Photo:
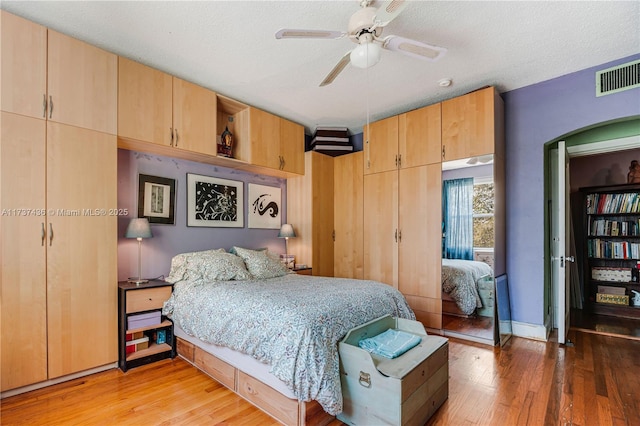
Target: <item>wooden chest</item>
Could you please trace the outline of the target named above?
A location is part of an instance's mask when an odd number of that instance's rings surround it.
[[[422,324],[418,322],[389,316],[385,316],[351,330],[339,344],[341,381],[344,404],[343,411],[336,417],[348,425],[423,425],[444,402],[448,397],[448,341],[445,337],[427,335]],[[389,329],[403,330],[420,336],[422,340],[420,344],[395,359],[389,359],[372,354],[358,347],[358,343],[361,339],[377,335]]]

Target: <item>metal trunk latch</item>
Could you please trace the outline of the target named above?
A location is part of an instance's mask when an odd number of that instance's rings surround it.
[[[370,374],[362,371],[360,371],[359,381],[360,385],[361,385],[367,388],[371,387],[371,383]]]

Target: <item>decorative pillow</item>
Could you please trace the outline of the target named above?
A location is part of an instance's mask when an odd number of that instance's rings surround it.
[[[216,252],[214,253],[207,253],[192,257],[189,261],[189,265],[190,269],[199,271],[202,277],[205,281],[226,280],[247,280],[253,278],[248,271],[242,258],[230,253],[222,252]]]
[[[238,247],[234,247],[235,252],[242,258],[250,274],[257,279],[265,279],[287,275],[288,269],[280,261],[270,257],[267,250],[258,251],[256,250],[251,250]]]
[[[173,283],[184,280],[194,279],[199,277],[199,273],[194,274],[189,272],[189,264],[188,262],[190,258],[196,255],[204,253],[218,252],[225,253],[226,251],[222,249],[217,249],[195,252],[182,253],[177,255],[172,258],[171,267],[169,276],[164,280],[168,282]]]

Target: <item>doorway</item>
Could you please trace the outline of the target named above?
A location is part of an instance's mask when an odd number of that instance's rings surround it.
[[[566,184],[571,201],[570,226],[568,230],[573,232],[575,249],[567,252],[567,256],[575,254],[576,260],[575,274],[577,288],[572,289],[570,306],[571,314],[569,323],[571,328],[605,334],[635,336],[640,337],[640,320],[629,320],[604,316],[596,316],[585,309],[585,297],[584,285],[585,281],[583,223],[583,198],[579,188],[597,186],[626,184],[630,162],[635,159],[640,160],[640,120],[636,119],[618,123],[605,125],[569,136],[565,138],[570,172]],[[558,328],[557,322],[564,312],[557,312],[563,308],[559,306],[551,275],[550,256],[547,256],[547,284],[545,288],[545,302],[548,324],[553,324],[551,328]],[[547,245],[549,251],[553,238],[549,232]],[[547,225],[553,212],[548,211]],[[549,144],[549,149],[558,144]],[[552,192],[549,186],[547,194]]]

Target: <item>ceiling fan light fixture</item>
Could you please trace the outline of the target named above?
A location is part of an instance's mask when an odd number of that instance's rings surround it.
[[[358,68],[366,69],[378,63],[381,57],[381,46],[378,44],[370,42],[366,42],[358,45],[355,49],[353,49],[350,55],[350,60],[352,65]]]

